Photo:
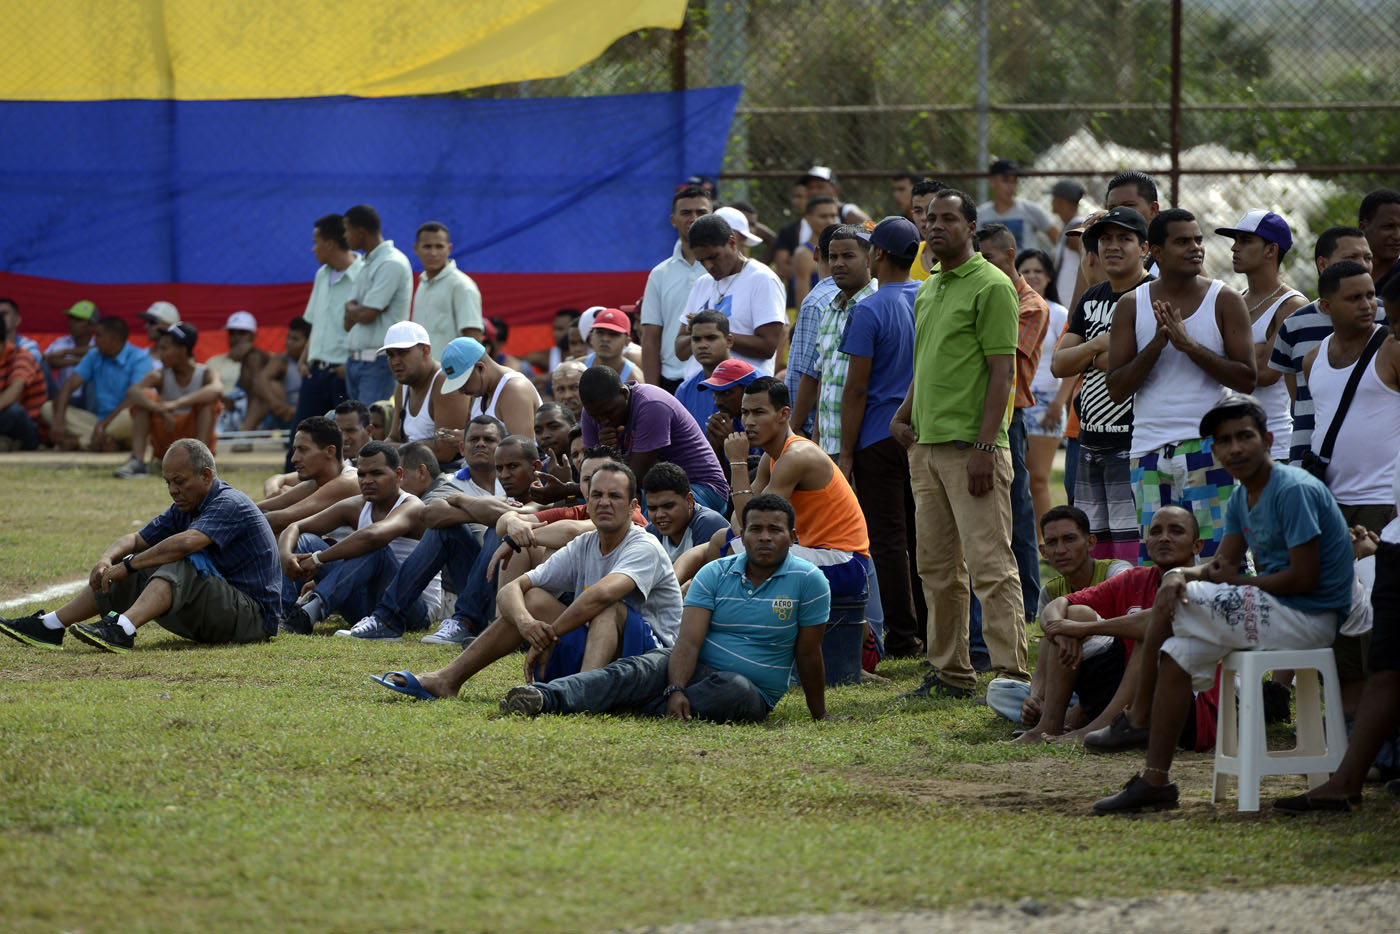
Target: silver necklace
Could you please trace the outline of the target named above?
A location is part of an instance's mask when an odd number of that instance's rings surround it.
[[[1257,311],[1272,298],[1285,288],[1281,283],[1275,290],[1257,303],[1249,307],[1248,312],[1252,320]]]

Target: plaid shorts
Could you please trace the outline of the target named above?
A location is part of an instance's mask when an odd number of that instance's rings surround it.
[[[1091,553],[1093,558],[1113,558],[1133,562],[1139,557],[1139,518],[1131,475],[1131,463],[1127,451],[1102,450],[1081,445],[1079,469],[1076,475],[1074,505],[1084,511],[1089,520],[1091,533],[1098,539]]]
[[[1146,549],[1146,536],[1155,510],[1167,506],[1180,506],[1193,513],[1199,525],[1203,559],[1214,555],[1223,537],[1225,506],[1237,485],[1233,476],[1219,464],[1212,453],[1212,439],[1193,439],[1175,444],[1166,445],[1153,452],[1131,459],[1130,479],[1138,513],[1139,537],[1138,565],[1151,565]]]

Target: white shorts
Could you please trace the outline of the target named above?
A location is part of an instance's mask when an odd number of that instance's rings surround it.
[[[1199,692],[1211,689],[1219,662],[1230,652],[1242,650],[1294,650],[1323,648],[1331,645],[1337,632],[1335,612],[1307,613],[1288,606],[1274,596],[1255,587],[1193,581],[1185,585],[1186,603],[1178,605],[1172,626],[1174,634],[1163,643],[1162,651],[1173,658],[1191,677],[1193,690]]]

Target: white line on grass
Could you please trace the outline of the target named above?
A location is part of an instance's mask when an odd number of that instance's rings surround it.
[[[69,593],[85,583],[88,579],[84,578],[54,585],[41,591],[6,601],[0,602],[0,609],[6,609],[16,606],[32,603],[40,603]]]

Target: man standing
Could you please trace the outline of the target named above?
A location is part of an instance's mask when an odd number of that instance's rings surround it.
[[[1120,298],[1151,277],[1143,271],[1148,226],[1142,215],[1132,208],[1118,206],[1083,231],[1085,253],[1109,278],[1086,288],[1072,312],[1067,328],[1052,357],[1052,375],[1066,379],[1084,378],[1075,402],[1080,421],[1080,448],[1072,502],[1086,514],[1096,543],[1092,552],[1095,558],[1115,558],[1137,561],[1139,529],[1130,468],[1130,453],[1133,411],[1131,397],[1115,402],[1108,394],[1107,384],[1110,332],[1114,310]]]
[[[468,418],[469,400],[459,393],[443,392],[441,388],[446,379],[433,357],[428,331],[416,321],[403,321],[392,325],[386,333],[383,351],[395,380],[402,387],[395,395],[394,420],[388,438],[395,443],[425,441],[431,444],[439,460],[441,470],[456,470],[460,465],[461,456],[457,438]]]
[[[641,482],[650,523],[646,530],[658,538],[672,561],[695,545],[706,543],[714,533],[728,527],[729,523],[722,515],[695,501],[688,478],[680,466],[667,462],[658,462],[649,469]]]
[[[781,341],[786,323],[784,288],[776,275],[761,263],[746,256],[737,241],[735,232],[723,217],[712,214],[697,219],[690,228],[689,241],[693,255],[707,271],[695,282],[686,304],[686,320],[680,327],[675,345],[677,357],[687,361],[686,376],[699,371],[701,366],[691,359],[688,325],[689,316],[712,307],[729,317],[735,357],[748,362],[765,374],[772,374],[776,351]]]
[[[7,319],[0,315],[0,446],[0,451],[37,449],[40,439],[38,427],[41,410],[47,398],[45,383],[39,364],[30,353],[10,342]]]
[[[695,282],[705,274],[705,269],[694,257],[688,240],[690,227],[698,218],[712,212],[712,200],[705,190],[697,186],[685,186],[674,192],[669,220],[678,235],[671,256],[654,267],[648,277],[641,308],[643,361],[642,369],[655,384],[673,393],[686,374],[685,362],[676,355],[676,338],[682,325],[690,292]]]
[[[982,256],[1011,279],[1018,296],[1018,332],[1013,411],[1008,430],[1013,469],[1011,493],[1013,551],[1017,560],[1027,623],[1034,621],[1040,584],[1035,511],[1030,491],[1029,478],[1025,460],[1026,444],[1025,410],[1036,403],[1032,387],[1039,363],[1049,319],[1049,309],[1044,299],[1021,276],[1015,265],[1016,249],[1010,231],[1001,224],[985,224],[978,230]]]
[[[1381,294],[1400,268],[1400,192],[1388,189],[1378,189],[1369,193],[1363,198],[1358,215],[1358,227],[1364,232],[1374,258],[1374,275],[1377,293]]]
[[[1210,688],[1220,659],[1234,650],[1314,649],[1329,646],[1349,611],[1354,575],[1351,539],[1343,517],[1324,484],[1303,470],[1271,462],[1265,412],[1251,397],[1231,394],[1207,410],[1195,434],[1211,439],[1218,456],[1239,484],[1224,511],[1226,532],[1213,561],[1163,575],[1144,641],[1136,651],[1147,653],[1131,707],[1109,726],[1085,739],[1105,748],[1147,747],[1145,768],[1118,793],[1093,804],[1096,815],[1176,808],[1178,787],[1169,781],[1169,768],[1192,701],[1191,691]],[[1242,575],[1247,547],[1253,554],[1258,576]]]
[[[1229,471],[1212,455],[1210,438],[1194,436],[1201,417],[1220,397],[1222,387],[1245,393],[1253,389],[1256,376],[1250,322],[1243,299],[1221,282],[1200,275],[1204,260],[1203,236],[1194,215],[1178,208],[1159,213],[1148,226],[1148,244],[1162,278],[1140,285],[1117,303],[1111,327],[1107,389],[1113,402],[1134,401],[1130,467],[1139,527],[1144,536],[1154,510],[1163,505],[1181,505],[1195,512],[1203,538],[1202,557],[1211,557],[1224,537],[1224,507],[1236,485]],[[1141,548],[1138,562],[1145,565],[1151,558]]]
[[[603,668],[512,689],[501,702],[501,711],[531,716],[543,713],[600,713],[624,709],[684,720],[695,718],[721,722],[762,722],[787,690],[790,673],[795,661],[812,718],[826,719],[824,661],[820,650],[831,599],[827,582],[816,566],[791,553],[796,518],[792,506],[776,495],[764,494],[749,501],[743,512],[743,552],[711,562],[697,573],[687,594],[675,647],[619,660]]]
[[[175,439],[194,437],[215,453],[215,430],[223,389],[219,373],[195,362],[194,351],[198,336],[195,326],[181,322],[168,327],[157,342],[163,367],[149,372],[126,394],[132,413],[132,452],[128,461],[113,473],[118,478],[145,476],[148,471],[144,458],[147,439],[151,443],[153,459],[162,460]]]
[[[903,172],[893,175],[891,181],[891,196],[896,209],[895,216],[901,216],[908,220],[912,220],[911,214],[912,206],[912,195],[914,185],[921,180],[919,176],[909,172]]]
[[[128,326],[120,318],[104,317],[97,324],[94,343],[64,384],[52,404],[45,403],[40,414],[50,426],[50,438],[58,449],[115,451],[131,440],[131,421],[126,400],[127,391],[151,369],[151,358],[128,341]],[[73,407],[69,403],[74,392],[83,385],[87,385],[89,410]]]
[[[91,346],[96,322],[100,316],[97,306],[91,301],[82,300],[77,302],[65,312],[69,330],[68,334],[57,338],[49,345],[44,354],[44,361],[49,368],[54,390],[63,385]],[[85,402],[81,389],[71,398],[70,403],[82,406]]]
[[[1231,250],[1233,271],[1246,275],[1248,289],[1242,294],[1251,322],[1257,377],[1254,395],[1269,416],[1269,429],[1274,439],[1271,457],[1278,462],[1288,462],[1292,424],[1289,393],[1278,372],[1267,367],[1275,335],[1283,320],[1307,303],[1305,296],[1281,283],[1279,271],[1284,257],[1292,245],[1292,234],[1287,222],[1276,213],[1260,210],[1247,212],[1235,227],[1215,229],[1215,233],[1232,238],[1234,242]]]
[[[350,247],[364,254],[364,268],[354,283],[353,297],[344,303],[341,326],[348,333],[346,377],[348,395],[367,404],[392,396],[394,381],[386,360],[379,350],[389,327],[408,318],[412,293],[412,270],[406,256],[381,235],[381,219],[373,207],[361,203],[349,209],[344,216],[346,238]]]
[[[1019,166],[1012,159],[999,159],[990,164],[987,178],[994,197],[977,208],[980,223],[984,226],[994,223],[1002,224],[1010,231],[1016,242],[1016,252],[1029,248],[1052,249],[1058,241],[1061,228],[1049,214],[1037,205],[1017,198]]]
[[[1083,253],[1081,239],[1061,237],[1056,243],[1053,255],[1056,294],[1066,301],[1074,294]],[[1067,231],[1081,226],[1084,219],[1079,210],[1079,205],[1085,193],[1083,185],[1072,179],[1062,179],[1057,181],[1049,192],[1051,199],[1051,213],[1060,220],[1061,229]]]
[[[264,640],[276,631],[279,610],[277,549],[270,530],[250,498],[217,478],[213,456],[199,440],[182,439],[173,443],[163,462],[164,478],[174,505],[136,533],[123,536],[105,551],[91,570],[87,587],[56,612],[38,612],[19,620],[0,620],[0,632],[34,647],[61,649],[65,631],[70,628],[78,640],[109,652],[127,652],[133,647],[136,629],[153,620],[175,635],[200,643],[243,643]],[[90,625],[81,622],[100,614],[102,619]]]
[[[840,225],[831,225],[820,232],[815,256],[818,262],[818,271],[823,274],[800,305],[792,329],[784,380],[791,399],[796,399],[802,376],[807,375],[817,376],[816,363],[817,328],[823,311],[833,296],[839,291],[829,272],[827,251],[832,237]],[[815,428],[815,411],[812,407],[798,429],[803,436],[810,437]]]
[[[459,270],[451,257],[452,247],[448,228],[440,222],[430,221],[420,225],[416,233],[414,251],[423,267],[417,290],[412,297],[410,319],[424,327],[430,335],[432,357],[439,360],[449,341],[462,336],[480,339],[483,329],[482,304],[480,290],[471,278]]]
[[[922,236],[917,257],[911,267],[911,279],[921,282],[927,279],[934,264],[934,259],[927,242],[929,231],[928,207],[937,193],[949,186],[940,181],[925,179],[914,185],[911,203],[911,218]]]
[[[816,196],[808,199],[803,214],[803,230],[810,231],[809,238],[801,243],[793,256],[792,293],[795,304],[800,307],[811,289],[821,277],[816,256],[819,236],[827,227],[840,224],[839,205],[834,198],[827,196]]]
[[[1027,643],[1016,561],[1011,548],[1010,490],[1012,469],[1006,428],[1008,405],[1013,384],[1018,315],[1016,293],[1009,279],[972,248],[978,213],[968,194],[945,188],[929,203],[928,242],[940,269],[921,286],[915,301],[914,380],[890,424],[891,433],[909,452],[917,531],[918,569],[929,610],[926,637],[935,671],[926,677],[922,692],[969,698],[977,684],[969,653],[969,577],[983,610],[983,631],[993,666],[1001,676],[1027,682]]]
[[[867,235],[871,246],[871,268],[881,288],[854,307],[838,348],[849,362],[841,400],[840,468],[853,485],[866,521],[883,610],[887,653],[897,657],[919,657],[926,651],[923,632],[927,611],[921,588],[916,590],[914,505],[907,452],[889,433],[889,424],[913,379],[914,302],[919,286],[908,277],[921,239],[913,223],[901,217],[886,217]]]

